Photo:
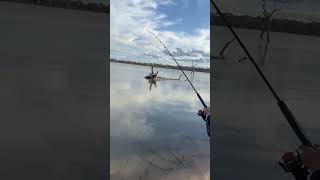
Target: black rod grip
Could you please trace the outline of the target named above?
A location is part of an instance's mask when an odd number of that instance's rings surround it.
[[[205,108],[207,108],[207,106],[199,94],[197,92],[197,95],[204,107]]]
[[[280,108],[285,117],[293,130],[303,145],[307,146],[312,147],[312,143],[311,142],[305,135],[294,116],[290,110],[284,102],[285,101],[279,100],[278,103],[278,105]]]

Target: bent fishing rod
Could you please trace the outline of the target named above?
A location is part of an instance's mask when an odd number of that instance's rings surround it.
[[[186,78],[193,89],[197,95],[197,96],[201,102],[205,109],[207,106],[200,95],[195,88],[182,68],[178,62],[174,57],[167,47],[165,45],[154,33],[147,29],[147,31],[151,33],[163,46],[165,49],[169,54],[175,62],[180,70],[181,70],[183,74]],[[209,137],[210,139],[210,116],[207,115],[202,112],[203,113],[197,114],[202,117],[202,119],[206,122],[206,126],[207,134]]]
[[[163,46],[169,54],[173,59],[177,65],[180,70],[181,70],[183,74],[186,78],[189,83],[197,95],[199,99],[204,107],[205,108],[207,108],[207,106],[200,95],[195,88],[189,79],[180,65],[169,50],[161,40],[152,32],[148,29],[146,30],[151,33]]]
[[[281,111],[285,117],[287,121],[297,136],[303,145],[310,147],[312,147],[312,143],[311,142],[306,136],[295,117],[289,108],[286,104],[278,95],[267,79],[266,77],[258,66],[256,62],[249,52],[248,50],[234,30],[223,14],[218,7],[213,1],[214,0],[210,0],[212,4],[220,16],[238,42],[239,44],[245,52],[248,58],[254,66],[263,80],[266,84],[268,88],[271,92],[273,96],[276,100],[279,107]]]

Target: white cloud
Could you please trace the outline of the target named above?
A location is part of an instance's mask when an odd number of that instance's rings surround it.
[[[118,56],[125,56],[129,60],[139,60],[136,58],[141,58],[148,59],[144,55],[145,53],[163,55],[164,50],[160,43],[145,29],[149,29],[155,33],[168,47],[171,50],[178,48],[184,49],[185,51],[189,51],[193,49],[201,50],[209,54],[210,50],[210,36],[209,21],[207,28],[201,28],[195,29],[193,34],[189,34],[185,32],[177,32],[164,30],[166,27],[178,24],[183,22],[183,18],[179,17],[174,20],[168,20],[167,15],[159,12],[159,6],[170,6],[174,5],[174,2],[170,0],[111,0],[110,9],[110,41],[111,57],[115,58]],[[168,64],[164,59],[162,62]],[[200,56],[199,59],[203,57]]]

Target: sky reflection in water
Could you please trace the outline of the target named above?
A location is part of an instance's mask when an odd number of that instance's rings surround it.
[[[244,51],[235,43],[228,54],[228,63],[214,61],[213,66],[215,71],[211,88],[214,93],[214,139],[211,154],[214,158],[214,173],[212,178],[230,180],[236,179],[257,180],[268,180],[272,179],[291,180],[293,176],[284,172],[282,168],[277,164],[284,152],[296,150],[300,143],[285,119],[278,107],[275,100],[250,62],[236,63],[238,57],[242,56]],[[320,134],[319,129],[319,109],[320,89],[318,76],[320,64],[318,58],[320,54],[318,49],[320,42],[320,38],[315,37],[282,33],[271,33],[272,39],[268,53],[268,58],[263,65],[259,49],[261,43],[259,39],[259,32],[254,30],[236,29],[239,34],[278,93],[285,101],[313,143],[319,143]],[[215,41],[211,44],[218,49],[227,40],[232,38],[230,32],[224,27],[212,27]]]
[[[195,94],[183,77],[180,81],[176,80],[161,81],[152,86],[151,91],[149,81],[142,78],[150,72],[150,67],[111,63],[111,87],[110,92],[111,104],[110,108],[111,118],[111,145],[111,153],[110,157],[111,163],[111,177],[113,180],[122,179],[209,179],[210,160],[210,143],[206,133],[205,124],[196,114],[197,110],[202,107]],[[195,73],[194,85],[205,100],[209,105],[209,74],[203,73]],[[174,70],[155,68],[155,71],[159,71],[159,76],[171,78],[176,78],[182,73]]]

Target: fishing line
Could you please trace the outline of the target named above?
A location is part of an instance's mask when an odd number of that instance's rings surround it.
[[[159,52],[153,53],[156,57],[152,57],[154,58],[160,60],[158,59],[166,61],[171,63],[172,61],[171,62],[170,58],[166,58],[161,54],[163,53],[164,55],[163,50],[160,54]],[[169,69],[171,69],[170,72],[170,79],[172,79],[174,74],[175,73],[173,73],[175,69],[171,68]],[[150,44],[153,48],[154,47],[152,43]],[[158,46],[157,49],[159,48]]]
[[[163,46],[169,54],[173,59],[177,65],[180,70],[181,70],[183,74],[186,78],[189,83],[197,95],[199,99],[204,107],[205,108],[207,108],[207,106],[203,100],[200,95],[195,88],[187,76],[184,71],[181,67],[179,63],[177,61],[172,54],[161,40],[152,32],[148,29],[146,30],[151,33]]]
[[[258,66],[256,62],[249,52],[248,50],[234,30],[218,7],[213,1],[214,0],[210,0],[212,4],[226,25],[238,42],[239,44],[245,52],[248,58],[254,66],[265,83],[275,99],[276,99],[278,105],[281,111],[285,117],[287,121],[299,139],[303,145],[307,146],[312,147],[312,143],[311,142],[306,136],[303,131],[298,122],[289,108],[285,103],[284,101],[280,99],[280,98],[267,79],[263,73]]]

